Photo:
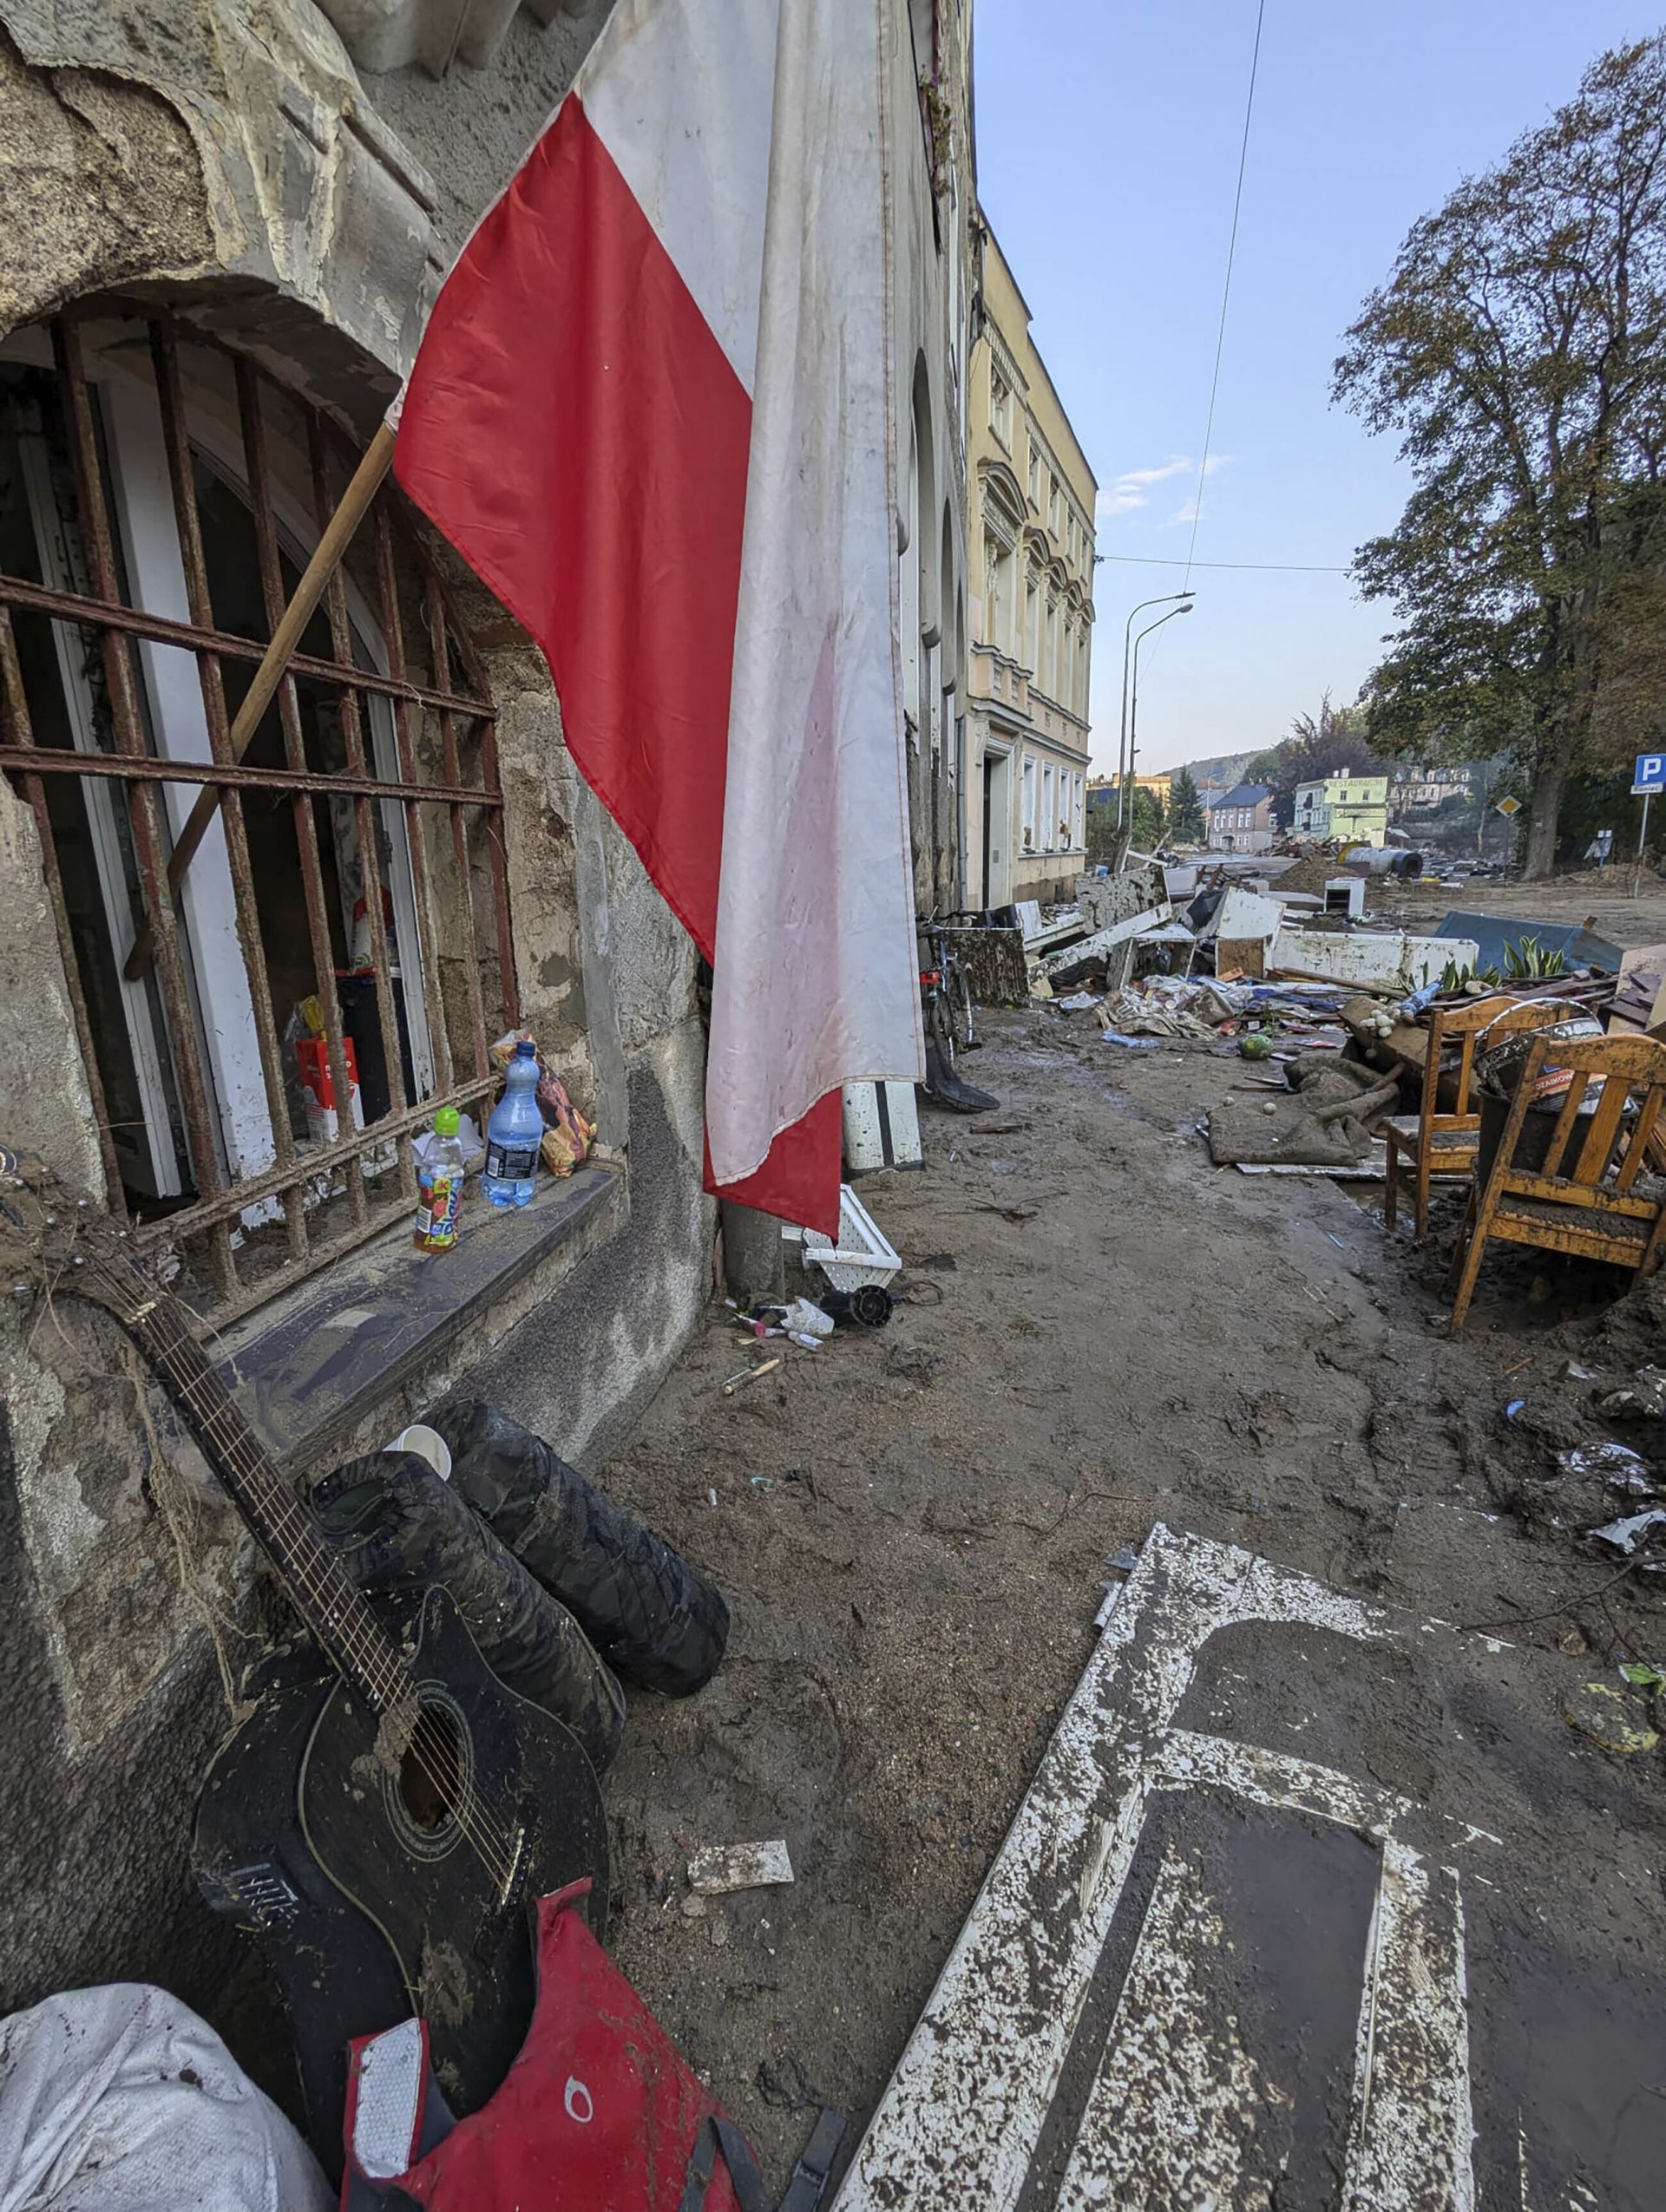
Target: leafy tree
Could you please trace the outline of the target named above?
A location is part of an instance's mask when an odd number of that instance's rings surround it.
[[[1204,814],[1197,785],[1188,767],[1182,765],[1175,773],[1171,784],[1168,828],[1169,838],[1176,843],[1201,841],[1204,834]]]
[[[1368,688],[1368,730],[1381,749],[1450,758],[1508,751],[1532,779],[1525,874],[1540,878],[1552,867],[1562,797],[1572,775],[1603,772],[1662,729],[1666,577],[1666,33],[1599,56],[1570,103],[1410,231],[1387,284],[1367,299],[1336,364],[1334,393],[1375,432],[1396,432],[1416,485],[1397,528],[1359,550],[1354,573],[1366,596],[1392,602],[1400,624]]]
[[[1130,847],[1136,851],[1150,854],[1163,841],[1164,831],[1164,810],[1161,801],[1150,790],[1136,785],[1131,789],[1130,813],[1125,826],[1128,831]]]

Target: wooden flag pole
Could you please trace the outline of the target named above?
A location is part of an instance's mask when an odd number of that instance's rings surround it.
[[[366,449],[279,622],[230,730],[229,749],[233,763],[241,761],[282,679],[286,666],[392,462],[396,433],[384,422]],[[167,871],[168,893],[174,895],[219,806],[219,791],[210,784],[201,789],[175,841]],[[154,955],[154,933],[148,918],[141,926],[122,972],[128,981],[137,980]]]

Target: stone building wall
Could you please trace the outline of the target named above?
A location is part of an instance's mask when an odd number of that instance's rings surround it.
[[[238,346],[367,438],[410,357],[427,301],[460,240],[563,92],[604,11],[519,16],[494,69],[360,77],[326,16],[303,0],[0,0],[0,337],[99,291],[154,301]],[[194,1899],[187,1868],[195,1783],[228,1718],[226,1678],[281,1611],[256,1574],[247,1540],[169,1405],[110,1322],[70,1300],[10,1297],[0,1283],[0,1671],[14,1709],[13,1756],[0,1790],[0,1862],[8,1871],[0,2013],[60,1986],[124,1977],[162,1979],[217,2019],[247,1986],[244,1947]],[[704,1050],[689,944],[571,764],[543,662],[493,600],[456,576],[496,704],[515,948],[527,1017],[596,1119],[620,1188],[589,1227],[450,1345],[427,1382],[405,1380],[331,1446],[325,1463],[393,1432],[449,1389],[485,1390],[591,1465],[618,1439],[687,1338],[709,1287],[712,1215],[699,1187]],[[98,1190],[102,1174],[32,815],[0,778],[0,1003],[12,1044],[0,1062],[0,1141],[38,1148],[69,1183]]]
[[[368,438],[410,359],[428,304],[452,255],[570,82],[607,7],[533,5],[499,23],[489,66],[435,70],[432,51],[377,75],[358,69],[335,23],[358,29],[344,0],[0,0],[0,343],[70,304],[108,291],[154,303],[251,354],[280,382]],[[0,1788],[0,1861],[8,1874],[0,2012],[78,1981],[162,1979],[217,2021],[240,2002],[248,1970],[242,1946],[196,1901],[186,1869],[196,1783],[226,1722],[232,1672],[279,1610],[225,1500],[168,1404],[108,1321],[67,1299],[14,1297],[0,1279],[0,1672],[13,1706],[13,1755]],[[427,1375],[404,1376],[331,1433],[324,1463],[392,1433],[451,1390],[488,1393],[594,1469],[624,1433],[695,1325],[709,1288],[712,1214],[700,1190],[704,1053],[692,947],[572,765],[544,664],[501,607],[453,570],[496,706],[514,945],[528,1018],[595,1117],[619,1181],[584,1229],[460,1332]],[[960,0],[947,0],[936,69],[954,126],[935,155],[921,122],[916,0],[888,10],[898,247],[899,543],[915,736],[914,781],[922,902],[944,903],[954,880],[955,700],[965,698],[964,375],[970,311],[963,250],[972,208],[968,24]],[[1,1141],[35,1146],[71,1184],[98,1190],[101,1159],[31,815],[0,777]],[[925,460],[908,479],[910,429]]]

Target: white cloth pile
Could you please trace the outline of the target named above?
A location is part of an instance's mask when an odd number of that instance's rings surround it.
[[[200,2019],[161,1989],[146,1985],[118,1984],[65,1993],[0,2021],[0,2212],[330,2212],[335,2198],[319,2167],[290,2122],[239,2069],[220,2038]]]

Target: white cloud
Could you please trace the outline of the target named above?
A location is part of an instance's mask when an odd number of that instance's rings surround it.
[[[1151,488],[1167,480],[1197,474],[1197,464],[1190,456],[1176,455],[1160,465],[1124,472],[1099,494],[1096,513],[1100,520],[1147,507]],[[1204,477],[1210,476],[1226,463],[1227,456],[1210,453],[1201,471]],[[1175,520],[1191,519],[1190,502]]]

